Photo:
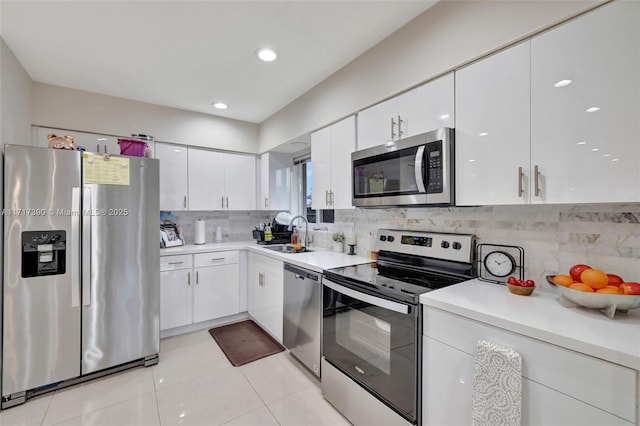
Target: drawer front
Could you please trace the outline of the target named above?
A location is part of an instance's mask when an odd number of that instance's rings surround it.
[[[523,360],[522,371],[523,377],[568,395],[632,422],[636,421],[636,389],[637,384],[636,371],[628,368],[576,352],[453,314],[436,309],[425,307],[423,332],[427,336],[472,355],[478,340],[488,340],[512,349],[521,354]]]
[[[176,255],[174,256],[166,256],[160,257],[160,271],[167,271],[185,269],[190,269],[192,266],[192,255]]]
[[[216,252],[194,254],[194,261],[195,267],[212,266],[218,265],[239,263],[239,251],[220,251]]]

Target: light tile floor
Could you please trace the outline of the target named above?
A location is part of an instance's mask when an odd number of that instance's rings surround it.
[[[22,405],[0,412],[0,425],[63,425],[67,426],[86,425],[116,426],[129,425],[223,425],[246,426],[293,425],[349,425],[348,421],[337,412],[321,395],[317,379],[292,359],[286,351],[237,368],[232,366],[206,330],[161,340],[160,364],[149,368],[140,367],[35,398]]]

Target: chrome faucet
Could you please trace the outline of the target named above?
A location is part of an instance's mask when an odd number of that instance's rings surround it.
[[[308,223],[307,219],[303,216],[302,215],[298,215],[294,217],[293,217],[290,222],[288,226],[288,230],[290,231],[292,230],[292,226],[294,221],[299,218],[303,219],[305,223],[305,237],[304,241],[305,241],[304,247],[307,248],[308,246],[308,236],[309,234]]]

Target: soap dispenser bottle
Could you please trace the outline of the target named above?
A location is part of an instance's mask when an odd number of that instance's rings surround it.
[[[294,226],[293,229],[291,236],[291,241],[290,239],[291,244],[295,245],[298,244],[299,240],[297,230]]]

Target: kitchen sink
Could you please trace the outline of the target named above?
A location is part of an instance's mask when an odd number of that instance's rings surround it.
[[[286,254],[292,254],[307,253],[312,252],[314,251],[308,249],[304,251],[297,252],[291,251],[287,251],[285,245],[265,245],[261,247],[269,250]]]

